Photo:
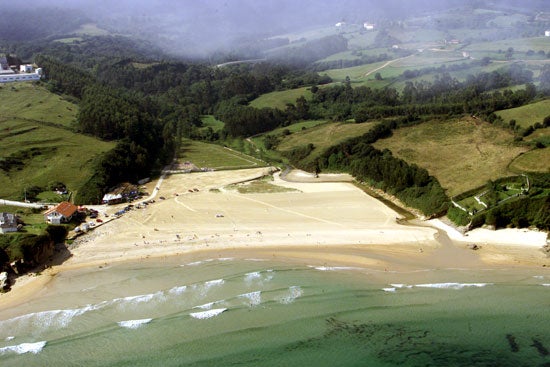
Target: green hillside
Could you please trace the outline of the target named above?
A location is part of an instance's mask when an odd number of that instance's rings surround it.
[[[0,198],[19,199],[25,188],[33,186],[46,187],[49,183],[59,181],[65,183],[70,191],[76,192],[87,179],[93,174],[92,165],[100,155],[114,147],[114,143],[101,142],[97,139],[72,132],[68,127],[75,121],[78,107],[47,91],[44,87],[29,83],[4,84],[0,90],[0,99],[2,103],[0,107]]]
[[[262,108],[266,107],[277,108],[283,110],[285,109],[288,103],[295,104],[297,98],[304,96],[307,100],[311,99],[312,95],[309,87],[301,87],[303,88],[292,89],[281,91],[277,91],[264,94],[254,100],[250,102],[250,106],[257,108]]]
[[[70,127],[76,120],[76,115],[79,107],[60,96],[49,92],[41,85],[33,83],[12,83],[10,84],[0,84],[0,119],[13,118],[13,117],[44,122],[66,127]]]
[[[550,116],[550,99],[545,100],[511,109],[502,110],[495,113],[499,116],[507,123],[511,120],[516,120],[517,125],[524,128],[534,125],[536,123],[542,123],[545,117]]]
[[[302,161],[301,165],[306,166],[313,161],[328,148],[352,137],[358,136],[362,135],[371,129],[374,123],[370,122],[357,124],[353,123],[334,122],[330,123],[319,124],[319,122],[315,121],[315,126],[294,132],[289,135],[284,136],[276,150],[283,154],[289,154],[292,150],[309,144],[313,144],[314,150]]]
[[[411,127],[395,130],[390,138],[380,140],[373,145],[378,149],[389,149],[396,156],[406,161],[427,169],[429,173],[437,178],[450,196],[456,195],[472,188],[485,184],[488,180],[513,175],[508,166],[517,156],[528,151],[528,147],[514,145],[514,136],[512,132],[472,118],[464,118],[448,121],[432,121]]]

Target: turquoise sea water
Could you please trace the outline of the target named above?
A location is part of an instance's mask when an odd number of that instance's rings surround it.
[[[206,259],[192,264],[181,259],[156,260],[62,273],[36,298],[14,311],[0,313],[0,366],[355,366],[550,366],[550,273],[514,269],[486,270],[437,269],[402,273],[353,268],[332,268],[286,264],[258,259]]]

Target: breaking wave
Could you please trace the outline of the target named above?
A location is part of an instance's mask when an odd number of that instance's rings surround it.
[[[39,341],[41,342],[29,343],[24,343],[17,345],[0,348],[0,354],[4,354],[10,352],[18,354],[23,354],[28,353],[37,354],[42,351],[46,344],[46,341]]]
[[[243,298],[247,299],[249,305],[252,306],[256,306],[260,305],[262,300],[261,297],[261,291],[254,291],[256,292],[252,292],[244,294],[239,295],[238,298]]]
[[[475,287],[479,288],[484,287],[488,285],[491,285],[491,283],[435,283],[431,284],[418,284],[414,287],[427,288],[452,289],[460,289],[470,287]]]
[[[218,309],[214,309],[206,311],[198,312],[194,313],[190,313],[190,316],[197,319],[206,319],[217,316],[227,310],[227,308],[220,308]]]
[[[131,329],[136,329],[152,321],[151,317],[146,319],[132,320],[130,320],[117,322],[117,324],[121,327]]]
[[[285,304],[289,304],[294,302],[295,300],[303,295],[303,291],[301,287],[297,286],[291,286],[288,291],[288,295],[280,299],[280,303]]]

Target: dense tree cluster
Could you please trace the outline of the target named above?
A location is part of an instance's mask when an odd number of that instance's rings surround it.
[[[226,104],[217,110],[216,119],[224,121],[225,125],[224,131],[231,137],[243,137],[255,135],[261,133],[270,131],[284,123],[286,121],[286,117],[284,113],[278,109],[266,108],[258,109],[246,106]]]

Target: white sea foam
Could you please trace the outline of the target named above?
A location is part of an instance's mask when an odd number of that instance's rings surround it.
[[[242,294],[237,297],[241,298],[245,298],[248,300],[248,304],[251,306],[256,306],[260,304],[261,304],[261,291],[254,291],[256,292],[245,293],[247,294]]]
[[[245,274],[244,278],[246,282],[250,282],[254,280],[260,279],[261,277],[261,273],[259,272],[251,272]]]
[[[37,354],[42,351],[42,350],[46,344],[46,341],[39,341],[41,342],[29,343],[24,343],[17,345],[0,348],[0,354],[3,354],[11,352],[13,353],[20,354],[30,353]]]
[[[195,306],[192,308],[197,309],[210,310],[215,303],[216,302],[211,302],[201,305]]]
[[[0,322],[0,329],[7,330],[14,329],[20,327],[30,326],[35,330],[40,331],[50,329],[59,329],[67,327],[75,316],[79,316],[93,309],[94,306],[89,305],[82,308],[75,309],[53,310],[27,314],[3,321]]]
[[[450,289],[460,289],[468,287],[484,287],[488,285],[491,285],[491,283],[436,283],[432,284],[418,284],[414,287],[429,288]]]
[[[398,288],[409,288],[409,289],[413,287],[412,285],[403,284],[397,283],[393,284],[390,284],[391,287]]]
[[[168,292],[169,294],[174,295],[179,295],[183,293],[187,290],[187,286],[178,286],[171,288]]]
[[[144,303],[148,303],[154,301],[164,301],[166,297],[163,291],[159,291],[155,293],[146,294],[142,295],[131,296],[120,298],[116,298],[110,301],[106,301],[106,305],[112,304],[116,304],[120,307],[133,306]]]
[[[221,285],[225,283],[224,279],[218,279],[216,280],[208,281],[203,284],[207,287],[209,287],[219,285]]]
[[[303,291],[301,287],[297,286],[293,286],[289,287],[289,294],[286,296],[280,299],[280,302],[284,304],[288,304],[294,302],[295,300],[303,295]]]
[[[357,270],[361,268],[355,267],[340,267],[334,266],[336,267],[322,266],[314,266],[310,265],[309,267],[321,271],[338,271]]]
[[[214,261],[214,259],[208,259],[204,260],[193,262],[183,265],[184,266],[195,266],[204,264],[210,262]]]
[[[396,290],[396,288],[394,287],[390,287],[392,288],[382,288],[383,291],[388,292],[395,292]]]
[[[117,322],[117,324],[121,327],[131,329],[136,329],[152,321],[151,317],[146,319],[132,320],[130,320]]]
[[[206,311],[193,313],[190,313],[190,316],[197,319],[206,319],[217,316],[218,315],[226,311],[228,309],[226,308],[220,308],[218,309],[214,309]]]

